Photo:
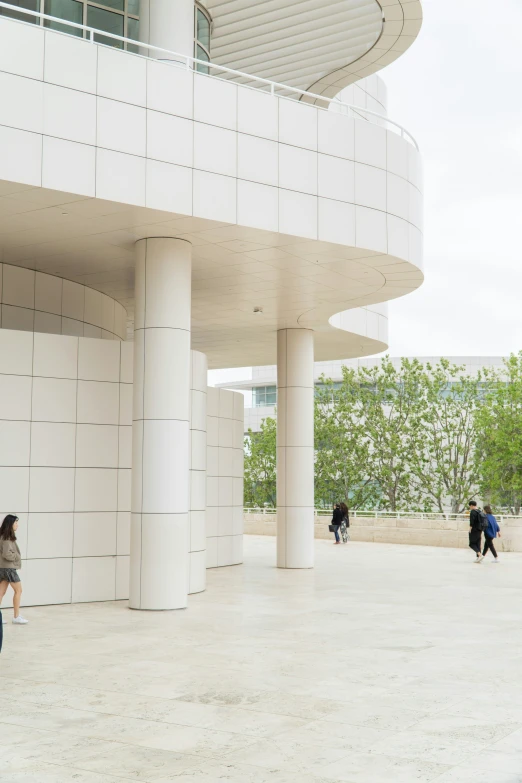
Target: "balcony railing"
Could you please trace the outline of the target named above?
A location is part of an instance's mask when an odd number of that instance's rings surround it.
[[[411,133],[398,123],[381,114],[368,109],[343,102],[336,98],[331,98],[233,69],[128,38],[39,12],[0,2],[0,7],[9,11],[18,16],[22,14],[37,19],[42,23],[46,21],[71,28],[70,35],[77,35],[72,30],[81,30],[85,39],[100,46],[109,45],[99,41],[96,37],[102,37],[134,48],[138,47],[142,51],[132,55],[153,59],[158,59],[174,67],[198,70],[198,66],[214,73],[204,74],[213,78],[233,78],[245,87],[264,90],[281,98],[288,98],[293,95],[306,98],[326,104],[332,104],[342,113],[347,113],[374,124],[390,128],[408,141],[418,150],[418,145]],[[70,34],[52,29],[53,33],[64,35]],[[17,19],[9,20],[22,24],[27,24]],[[6,15],[2,18],[10,18]]]
[[[351,518],[406,520],[412,519],[431,520],[460,521],[469,520],[469,514],[460,514],[436,512],[396,511],[372,510],[350,510],[349,514]],[[244,507],[244,514],[256,514],[273,515],[277,514],[277,508],[270,507],[258,508],[252,508]],[[495,514],[497,520],[500,524],[511,521],[518,520],[522,520],[522,516],[507,514]],[[315,516],[332,517],[332,509],[315,508]]]

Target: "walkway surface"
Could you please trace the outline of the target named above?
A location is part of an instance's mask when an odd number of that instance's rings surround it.
[[[208,592],[191,598],[189,611],[162,613],[132,612],[124,602],[31,608],[26,611],[31,624],[22,628],[8,624],[0,668],[0,780],[4,783],[119,783],[123,780],[186,783],[333,783],[408,783],[435,780],[439,783],[516,783],[522,781],[522,554],[504,554],[499,564],[473,565],[471,551],[357,543],[336,547],[325,541],[316,541],[317,566],[314,571],[279,571],[273,568],[275,539],[248,537],[245,566],[210,571]]]

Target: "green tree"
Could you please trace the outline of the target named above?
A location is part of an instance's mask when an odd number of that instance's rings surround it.
[[[488,372],[490,387],[478,414],[479,442],[477,451],[480,470],[480,484],[482,496],[501,506],[508,506],[514,514],[518,515],[522,506],[522,352],[512,355],[504,361],[505,368],[502,373]]]
[[[479,453],[476,449],[478,434],[477,416],[487,384],[480,372],[475,376],[464,375],[465,367],[452,364],[449,360],[443,358],[435,365],[427,363],[420,376],[418,422],[421,434],[416,450],[412,452],[410,462],[412,477],[426,509],[434,508],[442,513],[448,505],[453,513],[462,513],[469,499],[477,495],[479,480]]]
[[[333,503],[342,501],[347,502],[350,508],[357,509],[375,508],[378,502],[379,488],[368,473],[369,457],[369,445],[364,433],[357,391],[357,382],[353,370],[347,370],[340,386],[322,377],[320,386],[316,388],[315,407],[315,500],[317,507],[331,507]]]
[[[385,356],[378,366],[359,368],[356,377],[356,393],[358,397],[365,439],[368,446],[368,475],[380,487],[382,507],[391,511],[421,508],[422,504],[422,495],[417,485],[412,479],[412,465],[420,450],[422,441],[421,408],[420,390],[424,371],[423,366],[417,359],[402,359],[399,367],[395,366],[389,356]],[[351,374],[343,367],[343,383]]]
[[[276,507],[276,420],[272,418],[262,420],[260,432],[254,433],[250,428],[245,439],[244,486],[244,505],[253,508],[267,506]]]

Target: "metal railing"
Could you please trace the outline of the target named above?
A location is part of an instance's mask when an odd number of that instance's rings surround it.
[[[17,15],[26,15],[40,20],[40,25],[45,21],[83,31],[84,38],[97,45],[110,45],[94,39],[101,37],[147,51],[148,55],[132,52],[133,56],[149,59],[160,59],[163,63],[176,67],[183,67],[190,70],[198,66],[246,81],[248,83],[240,85],[248,88],[261,89],[267,88],[268,92],[281,98],[289,98],[283,92],[311,98],[352,112],[370,123],[372,118],[377,118],[377,124],[388,125],[403,138],[407,140],[418,150],[418,145],[411,133],[398,123],[381,114],[365,108],[342,102],[337,98],[331,98],[233,69],[139,41],[39,12],[0,2],[0,8],[4,8]],[[0,19],[5,18],[21,24],[31,23],[1,14]],[[64,35],[74,35],[74,33],[66,33],[51,28],[53,33]],[[166,57],[150,57],[151,52],[157,55],[166,55]],[[222,78],[209,73],[205,74],[211,78]]]
[[[433,520],[458,521],[469,519],[469,514],[463,514],[436,512],[396,511],[377,510],[350,510],[350,518],[359,518],[405,520],[410,519]],[[244,507],[244,514],[256,514],[273,515],[277,514],[277,508],[271,507],[258,508],[252,507],[253,508]],[[522,516],[507,514],[495,514],[499,523],[517,520],[522,520]],[[315,508],[315,516],[331,517],[332,513],[332,509],[319,508]]]

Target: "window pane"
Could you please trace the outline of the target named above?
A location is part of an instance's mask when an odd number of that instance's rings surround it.
[[[139,41],[139,21],[128,17],[127,24],[127,37]],[[127,50],[135,53],[139,53],[139,47],[127,43]]]
[[[202,48],[201,46],[197,45],[196,48],[196,59],[202,60],[209,63],[209,58],[206,52]],[[209,70],[207,66],[198,63],[196,66],[196,70],[201,73],[208,74]]]
[[[72,0],[45,0],[44,8],[46,14],[70,21],[79,24],[83,24],[83,3]],[[62,25],[56,22],[44,20],[44,25],[49,28],[70,34],[79,36],[83,36],[83,30],[66,25]]]
[[[112,8],[123,11],[124,9],[124,0],[100,0],[99,4]]]
[[[128,11],[127,9],[128,14],[139,16],[139,8],[140,4],[139,0],[128,0]]]
[[[123,27],[124,19],[123,15],[116,14],[92,6],[88,6],[87,21],[87,25],[98,30],[102,30],[117,35],[123,36]],[[123,48],[123,42],[112,39],[99,35],[95,35],[94,40],[100,43],[117,47],[118,48]]]
[[[39,23],[39,18],[26,14],[20,13],[4,8],[0,8],[0,15],[4,15],[8,17],[30,23]],[[35,11],[39,11],[39,0],[9,0],[9,4],[21,8]]]
[[[201,11],[202,10],[197,9],[197,38],[198,42],[202,44],[209,52],[210,50],[210,26],[209,22],[207,18]]]

